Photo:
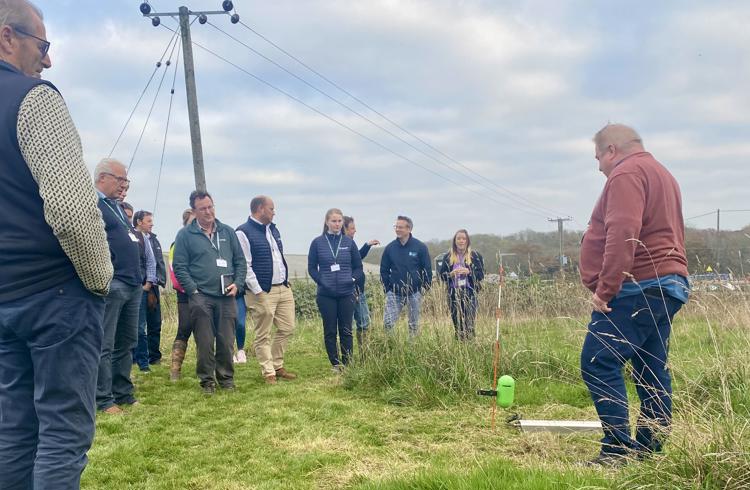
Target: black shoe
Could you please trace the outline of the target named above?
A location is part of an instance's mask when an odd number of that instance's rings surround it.
[[[150,373],[151,371],[150,367],[148,365],[140,366],[139,364],[139,370],[143,373]]]
[[[222,390],[227,391],[234,391],[236,390],[236,386],[232,383],[231,384],[221,385],[220,385]]]
[[[160,365],[161,363],[161,358],[157,359],[148,361],[150,365]]]
[[[203,394],[208,395],[210,395],[209,396],[214,394],[216,390],[215,385],[211,384],[206,385],[201,387]]]

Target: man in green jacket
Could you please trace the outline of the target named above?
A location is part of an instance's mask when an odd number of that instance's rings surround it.
[[[210,194],[204,191],[193,191],[190,196],[190,206],[196,218],[192,223],[180,230],[176,238],[174,249],[173,269],[177,279],[189,296],[189,312],[197,347],[197,363],[196,372],[204,393],[214,394],[217,382],[222,389],[234,390],[232,354],[234,339],[234,326],[237,315],[235,296],[246,280],[246,262],[238,240],[233,229],[216,219],[213,200]]]

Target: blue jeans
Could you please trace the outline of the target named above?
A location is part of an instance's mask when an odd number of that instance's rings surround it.
[[[398,320],[403,307],[408,304],[408,320],[409,334],[415,337],[418,333],[419,316],[421,306],[422,296],[420,292],[416,292],[404,295],[396,293],[392,291],[387,291],[386,296],[384,315],[384,325],[387,332],[391,332],[395,324]]]
[[[154,310],[148,310],[148,298],[149,292],[143,291],[139,309],[138,330],[138,338],[136,347],[134,353],[134,361],[142,369],[148,368],[148,364],[153,364],[159,361],[162,357],[160,350],[160,337],[162,320],[160,304],[160,294],[158,290],[158,286],[153,286],[152,289],[156,295],[157,301]]]
[[[590,392],[603,426],[602,453],[625,454],[631,451],[648,452],[660,451],[666,431],[670,424],[672,411],[672,396],[671,377],[667,366],[668,344],[672,319],[683,304],[666,294],[663,298],[658,290],[647,290],[642,294],[613,299],[609,304],[612,311],[606,314],[593,312],[581,353],[581,371],[583,379]],[[641,402],[635,440],[631,436],[628,414],[628,404],[623,369],[627,361],[631,362],[633,369],[633,378]]]
[[[246,334],[246,308],[244,295],[238,295],[236,299],[237,307],[237,318],[235,324],[235,333],[237,348],[239,350],[244,349]],[[246,294],[253,294],[252,291]]]
[[[77,277],[52,288],[15,301],[0,304],[0,463],[0,489],[79,489],[80,476],[87,462],[86,452],[90,448],[95,428],[95,392],[97,369],[102,341],[103,299],[87,291]]]
[[[97,382],[96,401],[98,410],[104,410],[116,404],[132,404],[135,400],[133,395],[134,387],[130,379],[130,374],[132,366],[132,350],[135,346],[137,341],[138,321],[140,305],[142,297],[142,285],[131,286],[116,279],[110,284],[110,291],[105,300],[103,327],[104,334]]]
[[[368,329],[370,324],[370,314],[366,296],[364,291],[360,292],[354,305],[354,310],[353,314],[356,325],[356,329],[359,331],[363,331]]]

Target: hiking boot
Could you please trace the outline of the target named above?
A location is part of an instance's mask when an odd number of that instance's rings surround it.
[[[292,380],[297,378],[297,375],[293,373],[286,371],[283,367],[275,371],[275,373],[276,377],[285,380]]]
[[[264,377],[266,385],[267,384],[272,385],[276,385],[277,383],[277,379],[275,374],[271,374],[269,375],[265,375]]]
[[[174,382],[179,380],[181,377],[181,368],[185,357],[187,346],[187,342],[180,340],[175,340],[172,347],[170,371],[170,380]]]

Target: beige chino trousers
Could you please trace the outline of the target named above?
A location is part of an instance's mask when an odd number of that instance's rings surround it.
[[[249,292],[245,294],[245,302],[255,329],[255,337],[253,345],[263,376],[275,375],[276,370],[281,369],[284,364],[284,353],[289,339],[294,332],[295,324],[295,306],[293,294],[291,288],[283,285],[273,286],[268,293],[262,291],[258,296]],[[273,324],[276,328],[275,335],[271,336]]]

